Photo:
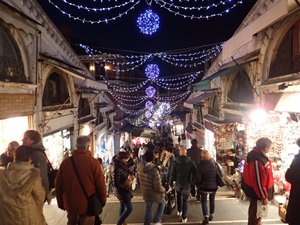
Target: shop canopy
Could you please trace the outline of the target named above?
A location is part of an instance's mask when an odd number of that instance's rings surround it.
[[[213,96],[221,89],[215,88],[216,89],[211,89],[199,92],[192,93],[195,95],[191,95],[188,100],[187,98],[187,100],[186,103],[196,105],[203,105],[203,101],[208,98]]]
[[[300,106],[299,102],[300,96],[300,92],[291,92],[289,93],[282,93],[282,94],[278,102],[277,103],[275,108],[274,111],[285,112],[290,112],[299,113],[300,111]]]
[[[222,69],[215,73],[204,77],[200,83],[197,84],[201,85],[199,84],[203,82],[214,80],[213,79],[224,76],[225,75],[242,70],[244,67],[246,65],[254,61],[256,61],[256,59],[253,59],[240,64],[237,64],[233,66]]]

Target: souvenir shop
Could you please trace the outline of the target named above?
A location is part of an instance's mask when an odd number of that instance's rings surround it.
[[[71,149],[75,149],[73,148],[75,147],[70,144],[73,143],[73,132],[74,130],[72,126],[71,128],[63,129],[59,131],[47,135],[47,133],[43,138],[43,143],[46,149],[46,153],[48,157],[48,158],[52,165],[54,169],[58,169],[60,165],[64,158],[69,157],[71,154]]]
[[[280,203],[284,203],[286,198],[285,194],[289,194],[290,186],[285,180],[285,172],[289,167],[294,157],[299,151],[299,147],[295,144],[296,140],[300,137],[300,113],[289,113],[283,112],[281,113],[277,112],[269,113],[263,112],[256,112],[260,114],[251,117],[256,119],[249,120],[245,123],[246,131],[247,145],[250,151],[254,147],[257,139],[261,137],[267,137],[273,141],[272,148],[269,154],[269,157],[272,161],[274,180],[275,178],[275,200]]]

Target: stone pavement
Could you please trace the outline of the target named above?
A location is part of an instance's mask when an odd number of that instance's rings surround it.
[[[248,202],[242,202],[235,198],[230,190],[223,188],[217,191],[215,219],[209,223],[211,224],[224,225],[228,224],[237,225],[247,225],[247,218]],[[67,223],[66,213],[58,208],[54,198],[50,205],[45,204],[44,208],[44,212],[48,225],[66,225]],[[133,192],[134,196],[133,200],[133,212],[127,220],[127,223],[131,225],[142,224],[145,210],[145,206],[139,190]],[[119,201],[114,197],[109,197],[106,205],[103,210],[102,216],[103,224],[116,224],[119,212]],[[189,199],[189,205],[188,220],[187,224],[200,224],[203,219],[201,209],[200,203],[193,199]],[[263,220],[263,224],[283,224],[279,219],[276,206],[270,204],[269,216]],[[176,209],[169,215],[163,215],[163,224],[171,224],[169,225],[181,224],[180,219],[176,214]]]

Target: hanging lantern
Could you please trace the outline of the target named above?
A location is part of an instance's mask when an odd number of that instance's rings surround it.
[[[147,10],[138,17],[137,22],[138,28],[139,28],[141,33],[149,35],[151,35],[156,32],[159,27],[160,20],[158,15],[155,13],[150,9],[148,10]]]
[[[147,96],[151,98],[155,95],[156,91],[154,87],[152,86],[150,86],[146,88],[145,92]]]
[[[146,76],[150,79],[152,80],[156,79],[159,75],[160,71],[158,65],[156,64],[148,64],[146,67],[145,72]]]

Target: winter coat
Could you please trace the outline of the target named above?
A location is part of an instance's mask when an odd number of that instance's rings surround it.
[[[198,188],[203,191],[211,192],[215,192],[217,189],[218,188],[216,179],[217,175],[217,168],[214,160],[212,159],[210,160],[201,160],[197,165],[197,177],[195,182]]]
[[[287,210],[286,221],[291,224],[298,224],[300,220],[300,169],[300,153],[295,156],[295,157],[292,163],[286,173],[286,179],[290,184],[291,182],[291,189],[290,193],[288,206]]]
[[[48,171],[47,167],[48,159],[46,155],[44,146],[43,146],[42,142],[39,142],[30,146],[35,149],[32,155],[32,162],[34,166],[35,167],[40,169],[40,175],[42,180],[42,184],[47,194],[49,191],[49,186]]]
[[[200,161],[201,159],[201,151],[203,151],[196,146],[193,146],[187,150],[187,156],[188,156],[192,159],[196,166]]]
[[[43,206],[46,193],[42,185],[39,169],[35,168],[31,163],[27,162],[13,162],[8,165],[7,169],[0,172],[0,225],[47,225],[43,214]]]
[[[190,191],[191,183],[195,177],[196,173],[196,167],[194,163],[189,156],[178,156],[173,163],[173,167],[171,173],[170,179],[169,180],[169,184],[172,185],[174,181],[176,182],[176,186],[175,186],[177,191],[181,191],[183,190]]]
[[[146,201],[157,202],[161,201],[164,197],[165,188],[162,185],[160,175],[158,169],[155,164],[152,163],[152,162],[144,164],[140,163],[138,167],[138,174],[142,192],[143,196],[143,199]]]
[[[65,158],[60,166],[57,176],[55,185],[58,207],[72,213],[79,215],[86,215],[88,210],[88,202],[86,197],[79,182],[71,161],[73,157],[73,159],[77,170],[81,180],[88,195],[89,196],[96,193],[99,199],[103,206],[105,205],[106,201],[106,188],[104,180],[104,173],[99,161],[91,156],[90,152],[86,150],[75,150],[71,157]]]
[[[126,164],[116,157],[115,156],[112,160],[112,165],[113,163],[112,170],[112,179],[114,194],[120,201],[125,200],[131,199],[132,198],[131,189],[124,185],[130,173]]]
[[[248,153],[246,161],[244,165],[243,177],[242,182],[242,188],[247,196],[253,199],[266,199],[266,198],[270,200],[274,198],[274,181],[271,162],[266,155],[259,151],[255,148]]]

